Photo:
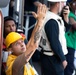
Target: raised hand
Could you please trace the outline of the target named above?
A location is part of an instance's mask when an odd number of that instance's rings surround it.
[[[34,17],[38,20],[43,20],[45,17],[46,13],[48,9],[45,4],[40,4],[42,5],[38,6],[37,13],[33,12],[32,13]]]

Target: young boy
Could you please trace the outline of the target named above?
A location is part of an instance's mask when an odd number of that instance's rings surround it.
[[[33,31],[30,39],[27,45],[27,47],[24,42],[24,38],[19,34],[15,32],[10,32],[6,37],[5,41],[6,47],[12,51],[12,54],[8,56],[8,57],[6,65],[7,65],[6,71],[6,75],[35,75],[33,70],[31,66],[28,62],[33,54],[37,48],[38,47],[41,36],[41,33],[44,21],[45,16],[47,9],[48,8],[44,5],[42,5],[38,7],[38,9],[37,14],[33,12],[34,17],[37,19],[37,22],[35,27]]]

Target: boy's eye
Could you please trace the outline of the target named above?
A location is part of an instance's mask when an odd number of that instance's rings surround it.
[[[16,46],[20,44],[18,43],[17,41],[15,44]]]
[[[21,43],[25,42],[23,41],[22,39]]]

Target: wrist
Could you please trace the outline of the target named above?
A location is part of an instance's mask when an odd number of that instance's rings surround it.
[[[40,21],[44,21],[45,17],[38,17],[37,20]]]
[[[42,23],[43,25],[44,21],[43,19],[39,19],[38,21],[37,19],[37,23],[41,25]]]

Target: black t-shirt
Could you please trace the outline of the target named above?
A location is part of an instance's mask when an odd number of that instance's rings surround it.
[[[34,2],[39,1],[37,0],[25,0],[24,9],[24,11],[36,11],[36,5],[35,7]]]

